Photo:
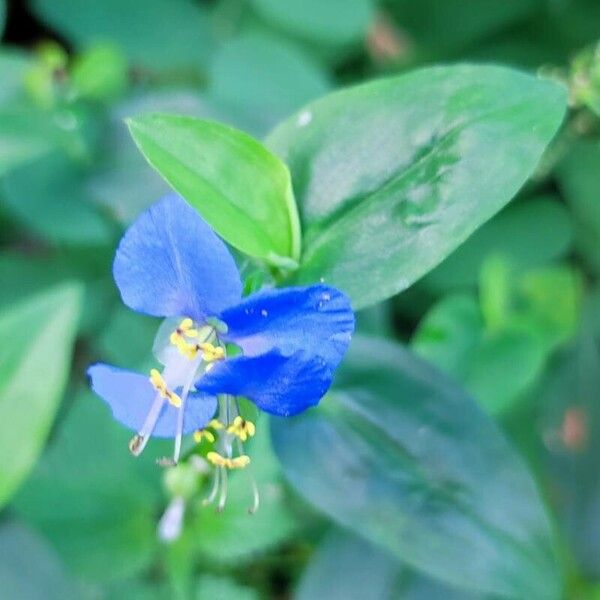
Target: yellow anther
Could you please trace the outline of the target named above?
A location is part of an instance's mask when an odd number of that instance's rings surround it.
[[[244,419],[240,416],[236,416],[232,424],[227,428],[227,432],[236,436],[242,441],[245,442],[248,437],[253,437],[256,430],[255,425],[251,422]]]
[[[224,424],[220,421],[217,419],[213,419],[208,423],[208,427],[209,427],[215,430],[220,430],[224,428]]]
[[[250,462],[250,458],[246,455],[242,455],[234,458],[228,458],[223,456],[216,452],[209,452],[206,457],[208,461],[214,465],[214,466],[223,467],[230,469],[243,468],[247,466]]]
[[[177,408],[181,406],[182,402],[180,397],[175,393],[169,390],[168,390],[166,382],[160,373],[155,369],[151,369],[150,374],[150,381],[154,387],[159,393],[161,397],[168,400],[170,404]]]
[[[212,343],[206,342],[199,345],[199,346],[203,353],[203,359],[207,362],[211,362],[221,360],[225,357],[225,352],[223,348],[219,346],[215,347]]]
[[[179,326],[179,329],[185,332],[185,331],[190,330],[193,326],[193,322],[191,318],[184,318],[181,322]]]
[[[204,439],[211,443],[215,442],[215,437],[213,433],[206,429],[202,429],[200,430],[196,430],[193,434],[194,442],[199,443]]]
[[[150,374],[150,380],[152,384],[159,392],[164,393],[167,388],[166,383],[164,379],[157,369],[151,369]]]

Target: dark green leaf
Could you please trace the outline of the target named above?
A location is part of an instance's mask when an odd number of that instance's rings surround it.
[[[72,347],[79,318],[81,289],[77,284],[67,284],[36,295],[0,314],[0,338],[3,342],[0,348],[0,411],[2,415],[0,441],[0,460],[3,466],[0,472],[0,505],[4,505],[23,481],[35,463],[43,447],[62,397],[70,369]]]
[[[302,283],[324,280],[348,292],[357,308],[373,304],[402,290],[433,268],[513,197],[536,167],[542,153],[561,123],[566,107],[565,90],[557,84],[502,67],[461,65],[423,69],[395,78],[370,83],[332,94],[310,105],[277,128],[269,138],[269,145],[289,164],[304,231],[303,257],[295,280]]]
[[[494,424],[461,389],[439,373],[395,344],[355,337],[344,370],[338,379],[337,391],[326,398],[318,410],[312,410],[295,419],[273,421],[274,446],[290,482],[308,500],[335,521],[386,549],[409,565],[454,585],[511,598],[561,598],[561,583],[547,518],[534,484],[523,463]]]
[[[288,168],[257,141],[240,131],[219,123],[187,117],[155,114],[133,118],[129,123],[131,134],[148,161],[209,223],[229,243],[249,255],[268,260],[276,264],[298,258],[300,247],[300,231]]]

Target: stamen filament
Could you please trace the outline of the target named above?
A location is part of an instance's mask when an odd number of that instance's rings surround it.
[[[137,457],[141,454],[145,447],[160,415],[165,399],[159,392],[157,394],[149,412],[139,432],[130,440],[129,447],[132,454]]]

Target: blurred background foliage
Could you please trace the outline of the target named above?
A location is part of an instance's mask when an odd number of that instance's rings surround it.
[[[168,188],[136,150],[122,119],[155,110],[222,120],[261,138],[279,121],[308,101],[344,85],[439,62],[491,61],[545,72],[568,83],[571,96],[571,115],[538,171],[517,198],[428,275],[397,297],[359,313],[359,331],[400,340],[461,383],[502,427],[525,458],[548,502],[562,550],[568,599],[600,599],[600,206],[600,4],[596,0],[145,0],[0,0],[0,340],[0,504],[0,589],[4,598],[209,598],[247,600],[262,598],[484,598],[452,589],[406,568],[387,552],[339,528],[285,487],[267,436],[256,439],[253,449],[264,499],[259,513],[247,516],[247,483],[236,477],[225,514],[196,507],[198,487],[206,483],[186,466],[166,479],[148,456],[134,461],[127,452],[127,435],[85,388],[84,367],[97,358],[132,368],[145,368],[157,323],[120,306],[109,268],[122,228]],[[170,545],[157,541],[157,522],[170,501],[180,495],[190,501],[183,535]]]

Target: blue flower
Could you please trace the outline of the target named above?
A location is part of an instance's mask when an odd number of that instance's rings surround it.
[[[179,197],[172,193],[143,213],[126,232],[117,249],[113,272],[124,303],[138,312],[166,318],[157,335],[155,354],[163,366],[162,372],[152,370],[150,377],[103,364],[92,365],[88,370],[93,390],[108,403],[116,420],[137,432],[130,445],[133,454],[140,454],[150,436],[175,438],[174,463],[179,459],[182,435],[194,432],[197,439],[214,439],[219,429],[235,441],[243,441],[254,433],[254,425],[241,418],[235,397],[242,396],[254,402],[259,409],[274,415],[291,416],[317,404],[329,388],[335,370],[347,349],[354,327],[354,317],[348,298],[338,289],[325,285],[264,290],[242,299],[242,284],[235,262],[224,244],[194,210]],[[233,457],[230,440],[207,457],[220,468],[243,467],[248,461],[244,455]],[[213,419],[221,400],[219,419]],[[214,432],[204,429],[210,424]]]

